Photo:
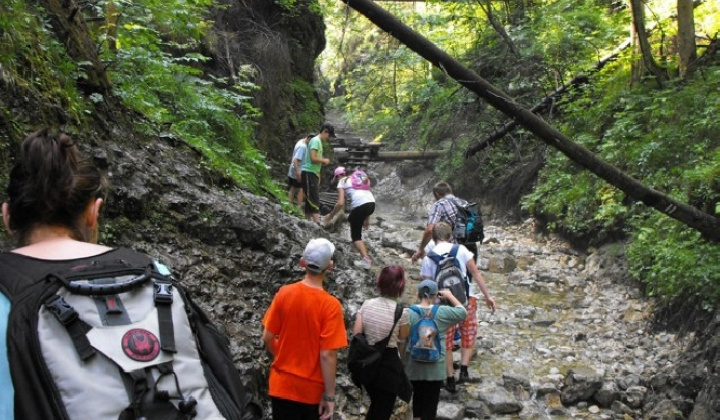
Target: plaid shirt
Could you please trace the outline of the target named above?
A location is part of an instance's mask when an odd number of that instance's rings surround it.
[[[433,207],[429,214],[427,224],[435,224],[439,222],[446,222],[452,227],[454,227],[454,223],[457,215],[457,206],[452,202],[461,203],[464,201],[451,194],[449,194],[434,203]]]

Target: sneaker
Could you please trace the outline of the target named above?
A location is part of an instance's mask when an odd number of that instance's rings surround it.
[[[445,387],[446,390],[451,393],[455,393],[456,391],[456,382],[454,376],[450,377],[447,377]]]
[[[354,263],[355,266],[360,268],[369,269],[371,266],[371,260],[368,256],[364,258],[356,261]]]
[[[459,377],[457,381],[458,384],[466,383],[470,382],[469,374],[467,370],[465,370],[461,369],[460,372]]]

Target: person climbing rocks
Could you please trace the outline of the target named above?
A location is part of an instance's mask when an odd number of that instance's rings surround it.
[[[366,269],[371,268],[371,259],[368,254],[365,244],[362,238],[362,231],[369,226],[369,219],[375,210],[375,199],[370,189],[369,179],[367,179],[367,187],[362,184],[364,180],[358,180],[354,181],[353,177],[348,175],[345,167],[339,165],[334,172],[333,183],[337,182],[337,188],[338,196],[337,201],[333,209],[325,218],[325,228],[329,225],[334,218],[336,214],[344,208],[346,196],[350,201],[350,205],[351,209],[347,219],[350,225],[351,233],[351,241],[353,245],[360,254],[361,259],[354,262],[355,266]]]

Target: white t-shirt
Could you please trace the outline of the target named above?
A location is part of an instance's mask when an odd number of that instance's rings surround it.
[[[366,203],[375,202],[374,197],[370,190],[361,190],[352,188],[352,184],[349,175],[340,179],[338,183],[338,189],[343,188],[346,196],[346,201],[350,202],[351,209],[354,209]]]
[[[424,278],[434,279],[437,266],[434,261],[427,256],[431,251],[441,255],[450,253],[453,244],[449,242],[441,242],[436,245],[432,239],[424,249],[426,256],[423,258],[420,273],[421,277]],[[462,245],[458,245],[458,250],[456,256],[460,264],[462,273],[466,278],[468,277],[467,268],[467,262],[474,258],[474,254]],[[469,292],[470,296],[475,296],[475,284],[473,279],[469,279],[470,288]]]

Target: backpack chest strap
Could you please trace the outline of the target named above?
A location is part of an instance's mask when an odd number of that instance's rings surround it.
[[[65,301],[64,298],[58,295],[53,295],[45,300],[43,304],[67,330],[81,360],[86,361],[96,353],[89,340],[87,334],[92,328],[91,326],[80,319],[76,310]]]

